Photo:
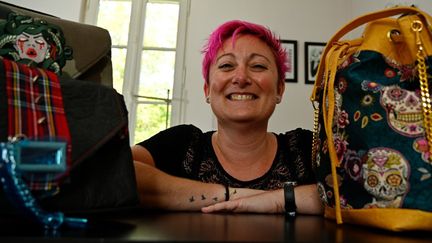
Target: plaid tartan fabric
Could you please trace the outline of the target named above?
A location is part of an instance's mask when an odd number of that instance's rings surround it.
[[[50,71],[38,68],[34,68],[2,58],[1,60],[4,70],[8,107],[8,134],[9,138],[24,136],[25,138],[33,140],[46,140],[65,141],[67,144],[67,163],[69,168],[71,152],[71,141],[70,134],[64,110],[63,101],[59,80],[56,74]],[[28,182],[29,186],[31,190],[41,190],[45,191],[56,190],[57,179],[55,174],[44,173],[32,175]]]

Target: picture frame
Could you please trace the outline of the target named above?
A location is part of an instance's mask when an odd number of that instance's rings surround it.
[[[285,82],[290,83],[296,83],[297,81],[298,71],[297,65],[298,67],[297,56],[297,41],[295,40],[281,40],[282,47],[285,48],[287,55],[287,63],[288,69],[285,74]]]
[[[326,43],[320,42],[305,42],[304,49],[305,47],[305,84],[313,84],[315,83],[315,79],[318,68],[319,62],[321,58],[321,55],[324,50]]]

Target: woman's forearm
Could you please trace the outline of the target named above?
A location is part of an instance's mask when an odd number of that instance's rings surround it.
[[[171,210],[190,211],[195,211],[200,210],[201,207],[224,201],[225,197],[225,190],[222,185],[214,184],[208,184],[196,181],[175,177],[165,173],[154,167],[140,162],[134,162],[138,190],[140,201],[142,206],[159,208]]]
[[[266,191],[243,188],[229,188],[229,202],[225,202],[226,196],[226,190],[225,186],[218,184],[205,183],[188,179],[171,176],[150,165],[138,161],[134,162],[138,191],[141,205],[145,207],[159,208],[163,209],[181,211],[198,211],[205,207],[204,212],[228,211],[235,212],[277,213],[284,212],[284,195],[283,189],[272,191]],[[317,189],[315,184],[298,186],[294,189],[297,212],[303,214],[322,214],[322,206]]]
[[[295,200],[297,208],[297,212],[303,214],[321,214],[323,213],[323,209],[322,202],[321,202],[316,184],[311,184],[309,185],[304,185],[298,186],[294,189],[295,195]]]
[[[211,205],[216,203],[225,201],[225,197],[226,190],[225,186],[218,184],[205,183],[188,179],[171,176],[150,165],[137,161],[134,162],[138,191],[141,205],[147,207],[160,208],[169,210],[190,211],[199,211],[203,207]],[[230,188],[230,198],[237,198],[262,192],[257,190]]]
[[[268,191],[246,197],[242,197],[228,202],[223,202],[208,206],[203,208],[202,211],[206,213],[225,211],[242,213],[246,212],[259,213],[285,213],[285,205],[284,188],[272,191]],[[294,189],[296,206],[297,206],[297,212],[303,214],[322,214],[322,206],[315,183],[310,185],[303,185],[299,186]]]

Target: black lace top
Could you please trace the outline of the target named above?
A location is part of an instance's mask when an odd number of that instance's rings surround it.
[[[270,169],[262,176],[249,181],[241,181],[229,175],[223,168],[217,158],[211,143],[211,138],[214,131],[204,133],[198,128],[192,125],[179,125],[163,131],[144,141],[138,144],[149,150],[155,162],[156,167],[165,172],[172,175],[201,181],[211,183],[225,184],[234,187],[238,187],[268,190],[281,188],[284,181],[296,181],[300,184],[309,184],[315,182],[315,177],[312,170],[311,157],[311,143],[312,135],[310,131],[298,129],[281,134],[277,134],[278,146],[276,156]]]

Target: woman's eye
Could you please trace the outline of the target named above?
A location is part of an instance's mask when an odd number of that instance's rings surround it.
[[[232,65],[228,63],[223,63],[225,64],[221,64],[217,67],[220,69],[224,70],[228,70],[234,67],[232,66],[234,65]]]
[[[251,66],[253,67],[252,68],[255,70],[267,70],[267,66],[260,64],[255,64]]]

